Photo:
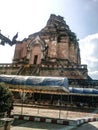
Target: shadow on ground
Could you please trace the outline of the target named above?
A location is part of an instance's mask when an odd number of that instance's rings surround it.
[[[87,123],[77,127],[78,128],[74,128],[71,130],[98,130],[98,122],[91,122]]]
[[[35,122],[22,120],[21,120],[15,119],[12,125],[11,130],[67,130],[65,128],[67,127],[63,125],[53,124],[39,122]]]

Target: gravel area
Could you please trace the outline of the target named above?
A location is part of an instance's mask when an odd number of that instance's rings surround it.
[[[97,117],[98,117],[98,112],[97,111],[90,113],[92,112],[83,112],[75,111],[65,110],[61,110],[57,109],[59,110],[55,109],[57,110],[49,109],[36,108],[26,107],[21,107],[15,106],[12,112],[12,114],[19,114],[24,115],[39,116],[48,117],[53,118],[68,119],[73,119],[80,118],[88,116],[94,117],[92,116]]]

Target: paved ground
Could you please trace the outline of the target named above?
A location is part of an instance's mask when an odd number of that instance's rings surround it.
[[[25,121],[21,120],[17,120],[16,119],[15,124],[14,123],[12,127],[11,125],[11,130],[69,130],[73,128],[72,126],[67,126],[55,124],[44,123],[38,122]]]
[[[76,128],[75,126],[75,128],[72,126],[68,126],[53,124],[44,123],[38,122],[33,122],[29,121],[17,120],[13,126],[11,126],[11,130],[72,130],[70,129],[75,130],[98,130],[98,121],[96,122],[92,122],[84,124]]]
[[[91,122],[78,127],[71,130],[98,130],[98,121],[96,122]]]
[[[13,111],[13,114],[18,114],[31,115],[38,116],[53,117],[57,118],[59,117],[63,119],[69,118],[73,119],[80,118],[87,116],[91,116],[98,117],[98,108],[97,110],[92,112],[92,113],[83,112],[71,111],[61,110],[63,111],[58,110],[44,109],[31,108],[27,108],[15,107]],[[98,130],[98,122],[92,122],[88,123],[76,128],[73,128],[73,126],[67,126],[55,124],[51,124],[38,122],[25,121],[21,120],[16,120],[14,124],[11,126],[11,130],[72,130],[70,129],[75,130]]]

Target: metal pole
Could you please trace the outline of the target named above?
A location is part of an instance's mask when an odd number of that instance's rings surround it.
[[[22,95],[21,106],[21,115],[23,115],[23,94],[24,94],[22,90]]]
[[[39,93],[39,101],[40,103],[41,99],[41,93]],[[39,114],[40,108],[39,107],[39,103],[38,104],[38,109],[37,114]]]
[[[59,120],[61,117],[61,107],[62,99],[62,95],[60,95],[60,99],[59,106]]]
[[[25,97],[24,92],[24,87],[23,85],[22,94],[22,98],[21,111],[21,115],[23,115],[23,109],[24,97]],[[24,84],[25,86],[25,83]]]

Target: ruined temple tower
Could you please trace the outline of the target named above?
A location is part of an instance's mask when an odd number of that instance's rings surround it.
[[[64,18],[60,16],[55,16],[57,15],[52,14],[47,22],[46,26],[40,31],[36,33],[29,35],[29,37],[20,42],[16,44],[14,56],[13,60],[13,64],[18,64],[21,66],[18,73],[16,74],[27,75],[32,75],[51,76],[65,76],[71,79],[87,79],[88,74],[87,67],[86,65],[81,65],[80,51],[79,46],[78,40],[74,32],[71,31],[69,27],[64,20]]]

